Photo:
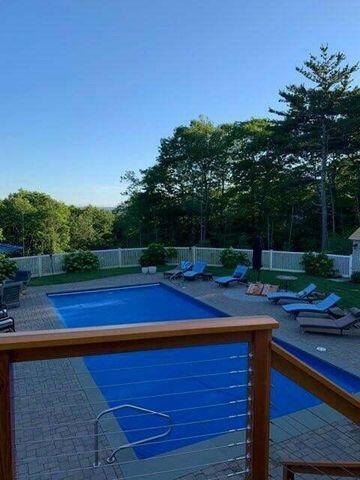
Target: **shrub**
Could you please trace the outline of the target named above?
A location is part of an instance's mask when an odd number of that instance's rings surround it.
[[[359,283],[360,285],[360,271],[355,271],[357,272],[353,272],[351,277],[351,281],[354,283]]]
[[[164,265],[166,258],[167,254],[166,250],[162,244],[155,243],[151,243],[143,253],[139,260],[140,265],[144,267],[149,266],[155,266]]]
[[[174,247],[170,247],[166,249],[166,260],[170,260],[178,258],[177,257],[177,251]]]
[[[73,252],[66,255],[64,261],[64,268],[66,272],[83,272],[90,271],[99,270],[100,266],[99,260],[96,255],[89,251],[85,251],[79,250],[80,251]]]
[[[150,257],[147,251],[144,251],[142,255],[141,255],[139,259],[139,263],[141,267],[146,267],[151,266],[151,264]]]
[[[220,260],[224,268],[234,268],[239,264],[246,265],[250,265],[250,262],[248,257],[246,253],[241,252],[237,252],[232,248],[226,248],[221,252],[220,256]]]
[[[310,252],[303,255],[301,262],[304,267],[304,269],[307,274],[326,278],[326,277],[330,277],[334,275],[334,264],[333,260],[329,258],[326,254],[322,253],[317,253]]]
[[[14,276],[18,268],[16,264],[13,260],[11,260],[4,255],[0,253],[0,282],[4,281],[5,280]]]

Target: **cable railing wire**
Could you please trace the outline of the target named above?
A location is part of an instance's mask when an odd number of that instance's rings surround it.
[[[234,355],[201,360],[192,360],[184,362],[171,362],[156,364],[144,365],[140,365],[136,366],[105,369],[99,369],[91,370],[91,373],[104,373],[120,371],[125,371],[139,369],[158,368],[170,366],[177,366],[197,364],[207,363],[211,362],[212,363],[225,360],[247,359],[251,354],[247,354],[245,355]],[[41,379],[34,375],[33,378],[25,377],[18,377],[14,374],[14,381],[33,381],[33,379],[44,381],[42,380],[54,380],[54,376],[48,377],[41,376]],[[74,369],[74,376],[83,375],[88,376],[90,372],[79,372]],[[74,368],[74,367],[71,363],[71,359],[67,359],[69,362],[69,367]]]
[[[223,449],[229,448],[233,448],[241,446],[245,446],[251,443],[251,442],[247,440],[242,442],[229,443],[225,445],[218,445],[211,447],[169,454],[162,454],[161,459],[165,458],[176,457],[187,455],[194,454]],[[51,455],[51,458],[54,459],[66,457],[82,456],[87,455],[94,454],[94,449],[80,452],[64,453],[59,454]],[[21,463],[26,463],[40,460],[49,457],[46,455],[42,456],[38,456],[23,458],[21,458]],[[139,462],[138,458],[137,460],[121,461],[121,465],[125,465],[137,463]],[[151,457],[140,460],[143,462],[147,462],[156,461],[159,459],[156,457]],[[111,447],[107,447],[99,450],[99,453],[103,453],[111,451]],[[152,441],[148,444],[152,445]],[[147,445],[146,443],[141,446]]]
[[[174,427],[194,425],[207,423],[216,422],[224,420],[233,420],[237,418],[247,417],[249,412],[245,412],[247,413],[208,419],[204,420],[200,420],[189,422],[171,423],[171,425],[174,429]],[[121,433],[130,433],[143,431],[163,429],[167,427],[167,425],[162,425],[158,426],[144,427],[141,428],[120,430],[106,430],[103,434],[98,433],[97,436],[108,435],[118,435]],[[74,436],[51,437],[47,437],[44,439],[34,440],[27,442],[22,442],[23,446],[30,442],[32,445],[43,442],[66,441],[88,438],[88,436],[80,435],[76,435]],[[211,437],[211,432],[207,434]]]
[[[293,449],[289,447],[289,439],[288,439],[285,445],[285,441],[280,441],[281,446],[281,450],[284,451],[284,450],[289,451],[290,455],[303,462],[306,466],[310,466],[310,463],[306,461],[303,457],[299,458],[299,451],[298,449],[294,450]],[[277,424],[275,425],[271,420],[270,424],[275,426],[284,432],[288,434],[290,430],[286,430],[283,426]],[[319,473],[327,478],[333,479],[328,475],[323,473],[320,469],[316,468],[313,469]],[[271,456],[270,454],[270,458],[271,460]],[[302,434],[304,433],[303,431]]]
[[[191,470],[192,469],[197,469],[221,464],[224,465],[237,461],[241,460],[245,460],[248,458],[245,456],[231,458],[223,461],[222,460],[214,462],[200,464],[183,467],[179,467],[175,469],[170,469],[157,471],[148,473],[138,474],[126,476],[126,480],[134,478],[139,478],[175,472]],[[56,475],[64,473],[68,475],[74,473],[87,471],[95,469],[92,465],[88,467],[71,468],[66,470],[60,470],[51,472],[50,475]],[[37,472],[39,473],[29,474],[28,473],[27,478],[39,478],[50,474],[47,472]],[[113,464],[104,464],[100,466],[102,469],[107,468],[113,468]],[[244,471],[247,472],[247,469]]]
[[[306,413],[311,415],[318,419],[324,424],[329,426],[333,429],[337,430],[341,435],[347,436],[350,441],[354,439],[346,433],[341,430],[337,427],[337,421],[331,423],[326,419],[322,416],[316,413],[313,408],[306,409]],[[307,430],[318,435],[323,437],[322,438],[330,443],[328,437],[325,437],[319,433],[319,429],[324,427],[314,427],[313,429],[304,423],[300,422],[299,418],[292,416],[291,420],[296,422],[300,424],[301,426],[306,428]],[[288,391],[287,394],[290,398],[291,396],[294,401],[295,399],[294,394]],[[359,459],[353,458],[354,461]],[[359,425],[356,427],[360,429]],[[277,405],[273,405],[277,408]],[[339,443],[334,443],[337,445]]]
[[[299,436],[301,436],[305,434],[311,432],[312,435],[317,435],[327,442],[327,443],[331,443],[328,437],[324,437],[324,435],[320,434],[316,428],[312,429],[309,426],[302,422],[297,418],[291,416],[291,429],[296,428],[292,422],[297,422],[303,428],[299,429],[299,428],[296,429]],[[325,454],[324,451],[320,450],[314,446],[314,441],[311,444],[311,453],[315,452],[323,458]],[[289,434],[289,431],[285,429],[277,423],[276,424],[272,419],[271,424],[285,432]],[[340,460],[334,460],[326,458],[326,460],[334,464],[335,465],[339,465]],[[346,473],[351,475],[350,473],[346,468],[342,466],[341,469]],[[310,464],[305,462],[303,458],[300,460],[311,466]],[[338,443],[333,442],[334,445],[338,446]],[[351,458],[351,460],[356,460],[355,458]],[[322,471],[318,469],[320,473]],[[333,424],[328,424],[331,426]],[[305,431],[303,430],[305,426]]]
[[[11,430],[18,433],[23,431],[45,429],[53,429],[65,427],[70,426],[74,427],[84,425],[91,424],[94,422],[94,418],[92,416],[88,421],[70,422],[66,422],[60,423],[50,424],[39,426],[16,426]],[[190,407],[178,409],[165,410],[163,413],[169,414],[174,413],[181,412],[185,412],[194,410],[207,409],[216,407],[220,407],[229,405],[233,406],[239,404],[245,403],[249,401],[248,397],[243,399],[234,400],[227,402],[206,405],[206,404],[194,407]],[[137,414],[120,416],[122,420],[131,418],[135,418],[153,416],[153,413],[141,413]]]
[[[105,384],[100,386],[100,388],[104,388],[108,389],[127,386],[149,384],[165,382],[184,380],[191,379],[198,379],[210,377],[232,375],[237,374],[248,373],[248,369],[244,370],[235,370],[224,372],[209,373],[198,375],[193,375],[176,377],[172,377],[160,379],[155,379],[145,380],[137,382],[128,382],[117,384]],[[25,399],[29,397],[34,397],[34,395],[45,395],[59,394],[59,391],[60,390],[40,391],[30,393],[32,394],[21,395],[20,400]],[[75,394],[79,392],[83,393],[87,391],[98,390],[99,386],[94,386],[92,387],[86,387],[75,389],[70,389],[60,393],[61,394],[66,392],[66,394],[70,393]],[[13,398],[17,395],[14,393],[11,398]]]
[[[236,384],[224,387],[222,387],[207,389],[192,390],[180,392],[176,392],[164,393],[156,395],[152,395],[133,397],[119,398],[111,399],[113,398],[107,399],[107,403],[114,403],[127,402],[137,400],[143,400],[157,398],[172,397],[178,395],[187,395],[197,393],[205,393],[219,391],[227,391],[244,388],[249,386],[251,384],[248,383],[244,384]],[[62,404],[60,408],[78,408],[80,404],[76,403],[74,404]],[[99,401],[95,402],[90,402],[89,407],[97,405],[104,405],[104,401]],[[50,410],[48,408],[42,411],[45,412]],[[21,406],[23,413],[25,410]]]

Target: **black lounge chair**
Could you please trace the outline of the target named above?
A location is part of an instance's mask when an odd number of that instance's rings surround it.
[[[10,317],[3,317],[5,318],[0,318],[0,332],[15,332],[15,325],[14,318]]]
[[[353,308],[349,313],[340,318],[328,318],[298,317],[297,320],[301,330],[303,332],[325,333],[332,334],[340,334],[342,335],[344,331],[350,329],[360,322],[360,309]]]
[[[23,282],[16,282],[6,281],[0,288],[0,308],[15,308],[20,306],[20,296],[23,286]]]

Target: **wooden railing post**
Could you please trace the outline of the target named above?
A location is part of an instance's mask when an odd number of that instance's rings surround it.
[[[11,411],[11,398],[10,393],[11,389],[10,384],[10,364],[8,352],[0,352],[0,478],[5,480],[11,480],[15,479],[13,456],[12,420]]]
[[[283,480],[295,480],[295,476],[293,472],[286,467],[284,467],[283,472]]]
[[[271,377],[271,331],[267,330],[260,330],[253,333],[253,340],[251,350],[251,369],[250,380],[251,384],[250,389],[251,393],[250,412],[251,412],[249,438],[250,442],[248,451],[249,455],[249,474],[248,478],[252,480],[263,480],[268,479],[269,469],[269,441],[270,419],[270,399]]]

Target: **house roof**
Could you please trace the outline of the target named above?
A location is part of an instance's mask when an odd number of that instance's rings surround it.
[[[360,242],[360,226],[349,238],[350,240],[357,241],[359,240]]]

